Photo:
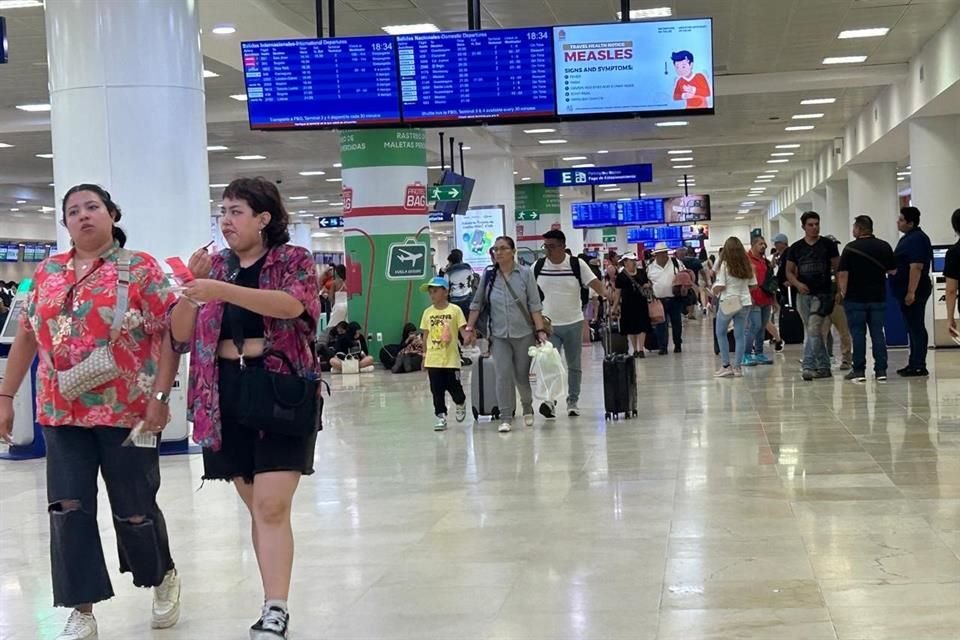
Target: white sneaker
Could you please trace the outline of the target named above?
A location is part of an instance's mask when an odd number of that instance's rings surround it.
[[[181,579],[176,569],[171,569],[165,576],[163,582],[153,590],[153,598],[151,627],[155,629],[165,629],[176,625],[179,620],[180,615]]]
[[[499,425],[498,430],[499,433],[509,433],[511,430],[511,422],[504,421]]]
[[[466,407],[464,403],[460,405],[456,405],[455,416],[456,416],[456,420],[459,424],[464,421],[466,416]]]
[[[535,419],[533,414],[527,414],[523,416],[523,419],[525,426],[530,427],[534,426],[534,421]]]
[[[98,640],[98,632],[97,623],[92,613],[83,613],[77,610],[73,610],[70,615],[62,632],[57,636],[56,640]]]
[[[446,416],[442,415],[438,415],[435,422],[434,427],[434,431],[440,432],[447,430],[447,425]]]
[[[723,367],[715,372],[714,377],[719,378],[726,378],[734,376],[734,372],[732,368],[728,366],[729,367]]]

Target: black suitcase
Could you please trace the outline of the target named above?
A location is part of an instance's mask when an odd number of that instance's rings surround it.
[[[621,354],[627,354],[629,351],[629,344],[627,336],[621,334],[619,330],[619,322],[613,321],[608,321],[603,328],[604,335],[602,340],[606,356]]]
[[[603,361],[603,376],[605,419],[617,421],[620,417],[627,418],[638,416],[636,366],[634,357],[623,354],[616,354],[605,357]]]
[[[735,353],[736,351],[735,335],[732,329],[728,329],[727,336],[728,349],[730,353]],[[719,356],[720,350],[716,335],[716,330],[717,316],[714,316],[713,340],[714,354]]]
[[[792,307],[785,306],[781,308],[779,320],[779,327],[782,341],[786,344],[803,344],[804,340],[804,329],[802,321],[798,311]]]

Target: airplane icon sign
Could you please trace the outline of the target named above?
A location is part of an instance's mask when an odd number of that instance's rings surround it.
[[[414,265],[420,260],[424,257],[422,253],[411,253],[400,248],[398,251],[400,255],[397,259],[401,262],[408,262]]]
[[[386,263],[386,277],[390,280],[414,280],[426,278],[427,273],[427,259],[429,255],[429,246],[412,240],[390,244]]]

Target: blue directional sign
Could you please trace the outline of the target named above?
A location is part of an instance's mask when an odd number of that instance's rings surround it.
[[[573,187],[608,184],[653,182],[653,170],[651,164],[633,164],[627,165],[573,169],[548,169],[544,171],[544,184],[548,187]]]
[[[318,216],[318,224],[322,229],[333,228],[340,228],[344,226],[344,220],[343,216]]]

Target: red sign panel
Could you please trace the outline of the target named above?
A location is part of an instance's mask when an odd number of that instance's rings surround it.
[[[353,188],[347,187],[342,189],[343,213],[347,214],[351,212],[353,207],[352,199],[353,197]]]
[[[427,203],[427,193],[426,186],[418,183],[407,185],[402,209],[407,212],[424,213],[428,212]]]

